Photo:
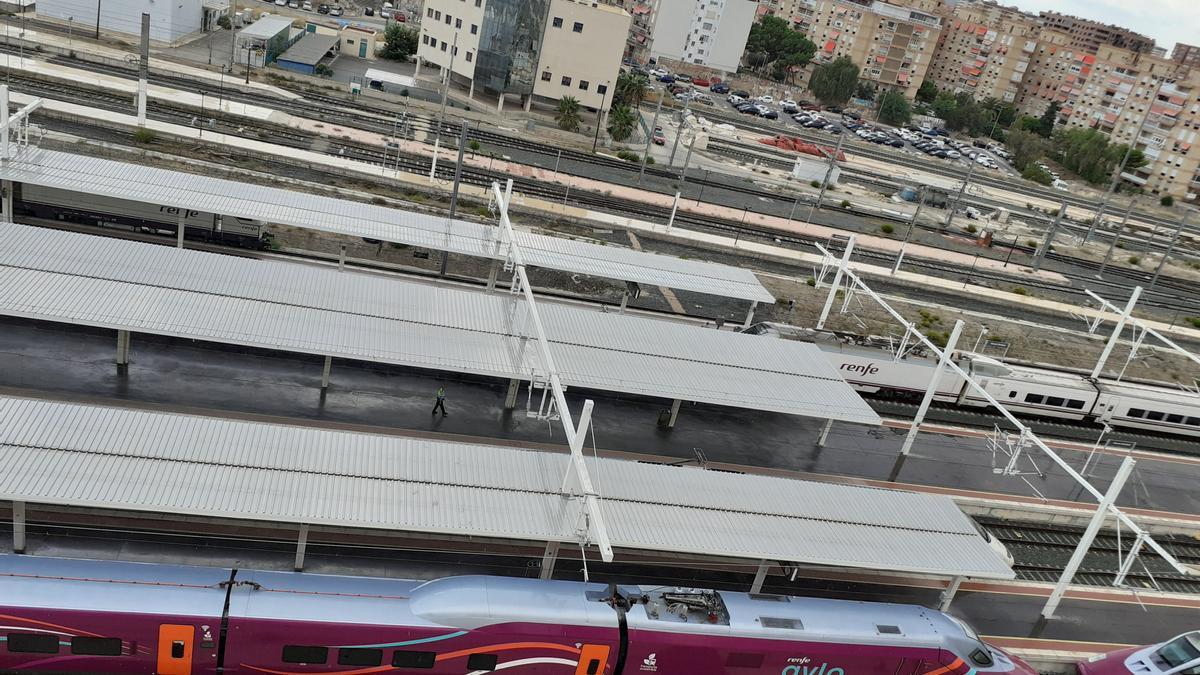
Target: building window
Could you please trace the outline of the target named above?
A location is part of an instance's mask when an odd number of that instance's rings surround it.
[[[475,7],[481,7],[482,0],[475,0]]]
[[[455,19],[455,28],[461,29],[462,27],[462,20],[460,19]]]
[[[602,84],[597,86],[597,93],[601,94],[602,95],[606,94],[608,86]]]
[[[432,8],[428,8],[427,11],[427,17],[431,19],[434,15],[434,11]]]
[[[573,27],[573,32],[578,33],[583,33],[583,22],[574,22]]]
[[[445,41],[441,42],[441,48],[440,46],[441,51],[446,52],[447,50],[448,45]]]
[[[572,78],[568,76],[563,76],[561,79],[561,85],[564,86],[570,86],[572,81]]]
[[[478,30],[478,26],[476,24],[472,24],[470,28],[470,33],[473,35],[477,34]]]
[[[554,17],[552,21],[552,26],[555,28],[563,28],[563,19],[560,17]]]
[[[552,77],[551,73],[548,71],[546,71],[541,74],[541,80],[547,82],[551,81]]]
[[[441,20],[441,12],[436,10],[434,16],[435,20]]]
[[[446,25],[450,25],[451,23],[451,15],[447,14],[446,13],[445,19],[444,21]]]
[[[457,46],[453,47],[451,51],[452,55],[457,56],[458,50]]]
[[[473,53],[471,52],[467,52],[465,56],[467,62],[472,62],[473,60]]]
[[[588,81],[582,79],[579,83],[579,89],[583,91],[587,91],[590,85]]]

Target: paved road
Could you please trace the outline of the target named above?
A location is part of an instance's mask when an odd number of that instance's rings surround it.
[[[320,395],[321,362],[312,358],[134,335],[128,377],[119,377],[113,364],[115,336],[105,331],[83,331],[58,325],[6,320],[0,323],[0,386],[311,419],[320,419],[535,442],[562,442],[561,430],[524,416],[524,389],[516,412],[503,411],[504,383],[336,360],[328,395]],[[597,405],[592,419],[599,448],[694,459],[697,447],[712,461],[880,479],[886,478],[903,438],[899,431],[844,424],[835,424],[826,448],[814,447],[822,421],[770,413],[685,404],[675,430],[658,429],[655,422],[666,401],[592,393]],[[1033,495],[1033,488],[1020,479],[994,476],[992,455],[979,440],[922,434],[900,477],[901,481],[967,489]],[[1200,494],[1194,489],[1200,476],[1200,465],[1142,461],[1121,497],[1120,504],[1185,513],[1200,513]],[[1048,498],[1080,499],[1080,489],[1060,470],[1042,462],[1046,478],[1027,477]],[[448,417],[430,415],[438,385],[446,385]],[[1119,461],[1105,456],[1094,481],[1106,486]],[[582,393],[574,390],[569,397],[577,411]],[[1083,456],[1068,456],[1078,468]]]

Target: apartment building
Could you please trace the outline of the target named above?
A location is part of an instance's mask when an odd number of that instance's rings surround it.
[[[1045,27],[1069,35],[1069,48],[1095,54],[1101,46],[1107,45],[1139,52],[1149,52],[1154,46],[1154,39],[1121,27],[1064,14],[1046,11],[1040,15]]]
[[[588,108],[607,110],[611,103],[610,92],[618,75],[625,44],[617,36],[628,35],[631,17],[622,7],[577,0],[425,0],[418,52],[418,77],[422,65],[436,66],[445,77],[452,64],[451,82],[466,87],[472,99],[477,90],[496,96],[501,111],[509,94],[518,96],[528,110],[535,96],[554,101],[569,94]]]
[[[1182,43],[1177,43],[1174,47],[1170,59],[1185,67],[1190,68],[1200,68],[1200,46],[1195,46]]]
[[[1172,59],[1109,46],[1102,46],[1097,53],[1095,65],[1073,112],[1067,121],[1068,126],[1094,128],[1108,135],[1113,143],[1133,144],[1144,153],[1149,163],[1144,167],[1123,175],[1124,180],[1140,186],[1150,193],[1192,199],[1200,190],[1200,147],[1197,143],[1200,125],[1200,71],[1184,68]]]
[[[862,67],[861,78],[874,83],[881,89],[896,89],[912,100],[930,67],[942,29],[942,20],[937,14],[945,10],[940,0],[914,0],[905,4],[895,4],[874,0],[816,0],[808,37],[818,46],[814,62],[823,63],[845,55]]]
[[[988,0],[984,2],[964,2],[956,5],[945,21],[934,57],[926,78],[934,82],[940,90],[969,93],[977,100],[992,98],[1014,103],[1020,96],[1023,83],[1037,49],[1041,23],[1036,16],[1020,12],[1016,7],[1007,7]]]
[[[793,29],[801,32],[808,33],[814,20],[815,0],[760,0],[760,6],[765,13],[781,18],[789,22]]]
[[[1041,115],[1051,103],[1057,102],[1061,105],[1060,120],[1070,116],[1096,61],[1095,52],[1088,52],[1072,45],[1074,37],[1057,29],[1043,28],[1038,33],[1037,46],[1027,71],[1017,103],[1020,112],[1029,115]]]
[[[750,29],[756,18],[759,6],[757,0],[654,0],[650,54],[655,59],[663,57],[730,73],[736,72],[744,53]]]

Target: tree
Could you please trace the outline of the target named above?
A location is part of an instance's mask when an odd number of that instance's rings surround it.
[[[1165,207],[1170,207],[1174,205],[1174,197],[1170,195],[1166,195],[1160,198],[1160,204]]]
[[[220,28],[228,30],[232,27],[232,23],[228,15],[222,15],[217,18],[217,23]]]
[[[560,129],[573,132],[578,131],[580,123],[580,112],[581,108],[578,100],[570,96],[565,96],[559,100],[555,116],[555,119]]]
[[[1044,156],[1046,149],[1046,141],[1037,134],[1033,132],[1021,129],[1011,129],[1007,136],[1006,143],[1008,149],[1012,156],[1011,160],[1013,165],[1020,171],[1024,171],[1035,162]]]
[[[931,103],[937,98],[938,90],[935,84],[930,79],[923,80],[916,94],[916,100],[925,103]]]
[[[874,101],[876,96],[876,88],[874,84],[868,81],[860,81],[856,87],[854,95],[855,98],[868,101]]]
[[[635,108],[639,106],[645,96],[648,80],[647,76],[631,73],[622,73],[618,75],[614,93],[614,105],[621,105]]]
[[[887,124],[900,125],[909,122],[912,116],[912,107],[903,94],[895,90],[888,90],[880,97],[878,115],[879,121]]]
[[[1039,119],[1037,128],[1035,130],[1038,134],[1045,138],[1050,138],[1058,119],[1061,106],[1058,102],[1052,102]]]
[[[761,74],[769,71],[774,79],[781,81],[786,79],[809,62],[816,51],[816,46],[802,33],[793,29],[787,21],[776,16],[766,15],[752,25],[747,41],[745,53],[745,63],[754,71]]]
[[[402,24],[391,21],[385,32],[385,46],[380,56],[389,60],[406,61],[417,52],[418,44],[418,34],[416,30],[407,28]]]
[[[624,105],[613,106],[608,115],[607,130],[613,141],[622,142],[628,139],[632,134],[637,122],[637,116],[633,110],[629,107]]]
[[[1127,145],[1115,145],[1110,143],[1106,135],[1094,129],[1059,129],[1053,136],[1054,149],[1056,157],[1063,165],[1090,183],[1097,184],[1107,182],[1118,168],[1129,149]],[[1129,152],[1129,159],[1124,165],[1123,171],[1130,171],[1145,165],[1146,159],[1139,149]]]
[[[842,56],[829,63],[816,66],[813,71],[809,84],[809,88],[813,95],[826,105],[840,105],[846,103],[855,89],[858,81],[859,69],[848,57]]]
[[[1043,185],[1050,185],[1053,181],[1053,176],[1046,170],[1035,164],[1030,164],[1022,173],[1022,177]]]

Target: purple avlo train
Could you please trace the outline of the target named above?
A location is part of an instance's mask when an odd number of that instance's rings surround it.
[[[1200,631],[1192,631],[1161,643],[1147,646],[1128,648],[1096,656],[1078,664],[1077,671],[1081,675],[1200,675]]]
[[[412,673],[483,675],[491,671],[552,675],[970,675],[986,673],[1036,674],[1028,665],[985,643],[964,623],[944,613],[914,606],[674,588],[625,586],[478,576],[450,577],[427,582],[325,575],[10,556],[0,557],[0,673],[155,673],[159,675],[203,675],[222,673],[257,675]]]

